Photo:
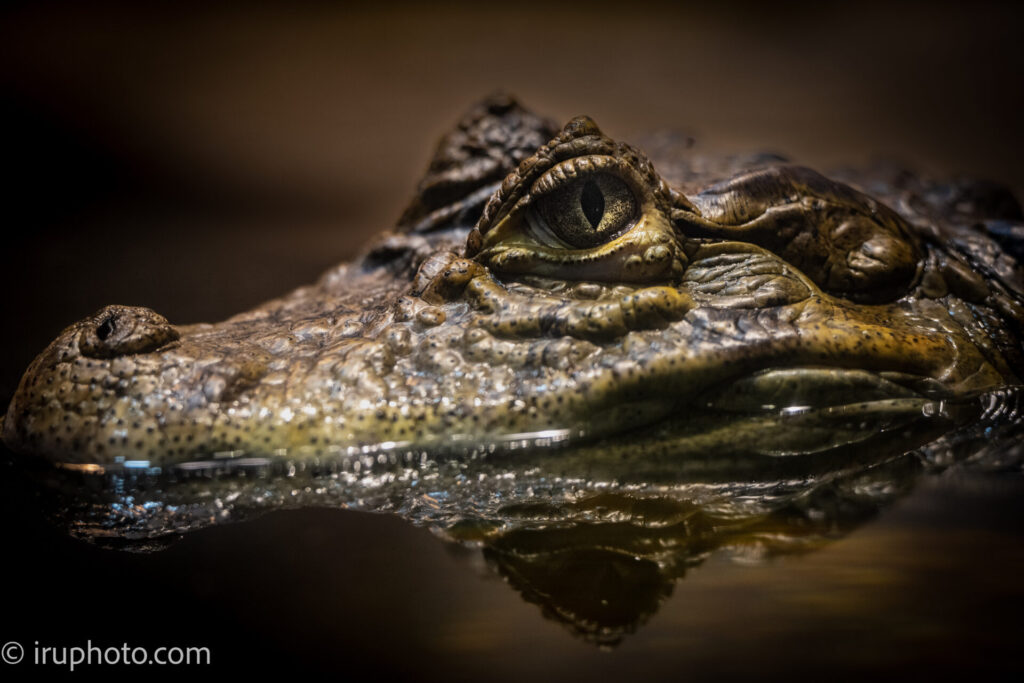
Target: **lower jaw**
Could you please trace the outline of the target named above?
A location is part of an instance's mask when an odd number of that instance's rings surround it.
[[[283,458],[296,461],[335,462],[406,459],[409,453],[438,458],[509,451],[544,451],[630,434],[633,439],[669,430],[664,439],[667,443],[682,440],[692,444],[685,449],[737,450],[741,447],[751,452],[784,454],[821,452],[841,443],[857,443],[899,419],[910,419],[924,412],[940,413],[933,399],[916,390],[917,378],[895,378],[868,371],[815,367],[798,367],[758,371],[684,399],[662,389],[654,396],[617,400],[603,410],[584,415],[574,424],[545,424],[542,418],[524,432],[495,434],[449,431],[422,443],[383,440],[367,444],[331,444],[328,438],[321,439],[319,447],[251,448],[247,444],[217,452],[198,445],[193,452],[148,461],[140,452],[138,459],[123,457],[109,462],[53,457],[57,465],[79,468],[191,468],[219,470],[236,468],[229,463],[259,463]],[[858,429],[842,426],[856,420]]]

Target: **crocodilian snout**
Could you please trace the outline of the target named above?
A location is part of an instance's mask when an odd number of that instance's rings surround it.
[[[24,374],[4,420],[2,433],[3,443],[14,450],[52,455],[74,455],[83,449],[86,440],[93,440],[103,416],[111,418],[115,427],[119,417],[115,414],[117,399],[128,393],[140,367],[146,364],[147,354],[166,349],[180,338],[180,332],[163,317],[148,308],[111,305],[65,329],[32,363]]]

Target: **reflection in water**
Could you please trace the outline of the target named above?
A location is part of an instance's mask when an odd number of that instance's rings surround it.
[[[577,444],[547,434],[517,435],[504,442],[431,453],[403,450],[399,443],[341,453],[328,460],[251,457],[239,452],[161,472],[142,461],[124,461],[117,467],[77,466],[56,470],[26,463],[51,492],[46,496],[53,517],[74,535],[105,546],[137,551],[154,551],[190,531],[276,509],[323,505],[392,513],[436,529],[448,539],[481,548],[485,558],[523,597],[588,641],[612,646],[654,614],[680,577],[715,551],[749,562],[784,553],[810,551],[849,532],[910,489],[919,475],[953,466],[1003,470],[1020,468],[1023,430],[1021,386],[962,401],[887,400],[832,407],[749,414],[697,413],[619,439]]]

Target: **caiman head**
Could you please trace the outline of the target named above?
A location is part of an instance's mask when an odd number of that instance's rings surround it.
[[[1020,272],[950,247],[954,228],[891,195],[903,215],[875,199],[805,168],[731,159],[707,171],[682,157],[672,175],[690,178],[681,189],[669,187],[642,151],[607,137],[589,117],[574,118],[560,132],[507,98],[495,97],[478,107],[443,141],[419,192],[394,231],[375,242],[360,260],[331,269],[318,282],[218,324],[175,325],[145,307],[110,306],[68,328],[37,357],[23,377],[3,423],[3,441],[11,448],[67,464],[102,464],[125,460],[167,466],[223,453],[311,458],[401,445],[426,453],[469,444],[494,446],[529,438],[580,441],[613,435],[644,434],[655,425],[713,411],[752,413],[888,402],[917,410],[930,400],[974,394],[1020,380]]]

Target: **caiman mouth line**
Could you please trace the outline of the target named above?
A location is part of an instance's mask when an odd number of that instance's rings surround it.
[[[865,441],[883,432],[937,419],[947,427],[965,423],[965,415],[977,415],[976,400],[966,396],[953,401],[926,397],[878,374],[857,370],[797,367],[757,372],[703,393],[695,400],[686,404],[670,397],[634,402],[629,415],[637,420],[614,431],[589,431],[585,428],[550,428],[536,431],[495,435],[481,441],[479,435],[455,432],[433,442],[389,441],[356,445],[328,444],[314,452],[309,446],[269,451],[234,449],[211,453],[199,452],[163,467],[142,457],[119,457],[112,463],[53,462],[58,468],[87,474],[132,473],[159,476],[164,470],[175,475],[228,476],[246,472],[258,473],[283,466],[294,468],[296,462],[315,461],[315,470],[326,475],[346,472],[358,475],[389,469],[436,467],[438,461],[502,457],[521,452],[562,457],[557,451],[578,448],[599,441],[603,449],[638,449],[638,440],[668,442],[678,457],[692,456],[696,443],[716,448],[721,458],[761,455],[776,457],[806,456]]]

